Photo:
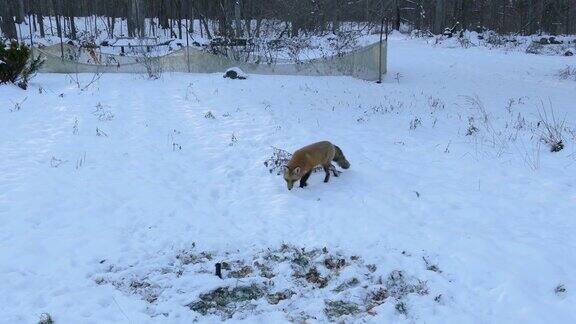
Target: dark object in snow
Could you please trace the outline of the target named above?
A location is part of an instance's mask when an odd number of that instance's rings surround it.
[[[217,37],[215,38],[214,38],[210,41],[210,45],[213,46],[226,46],[227,44],[227,40],[221,37]]]
[[[345,259],[341,258],[335,258],[331,256],[331,257],[325,259],[324,262],[325,267],[331,270],[338,270],[346,266],[346,262]]]
[[[231,38],[215,37],[217,38],[213,38],[210,42],[210,46],[215,47],[213,46],[232,47],[243,47],[253,43],[251,40],[244,38]]]
[[[550,43],[550,42],[548,38],[544,37],[543,36],[540,40],[540,44],[545,45],[551,44]]]
[[[215,275],[219,277],[220,279],[224,278],[222,276],[222,264],[220,263],[216,263],[215,266]]]
[[[574,54],[573,50],[569,49],[564,53],[564,56],[574,56]]]
[[[558,41],[555,37],[551,36],[553,37],[549,37],[549,43],[551,44],[560,45],[558,44],[563,44],[563,42],[559,40]]]
[[[305,275],[305,277],[306,281],[313,284],[317,284],[320,288],[325,288],[328,284],[329,279],[325,277],[322,277],[320,273],[317,269],[316,267],[312,267]]]
[[[236,79],[243,80],[247,78],[246,74],[240,69],[238,68],[229,68],[225,73],[224,78]]]
[[[49,313],[42,313],[38,322],[38,324],[54,324],[54,321]]]
[[[407,310],[406,304],[404,302],[400,302],[395,305],[395,307],[396,311],[400,314],[407,315],[408,311]]]
[[[564,144],[562,140],[559,141],[551,144],[551,152],[558,152],[560,151],[564,148]]]
[[[567,292],[567,290],[564,284],[559,284],[555,289],[554,291],[556,295],[561,296],[566,294]]]
[[[382,287],[377,290],[370,293],[370,299],[375,302],[380,303],[384,302],[388,297],[388,292]]]

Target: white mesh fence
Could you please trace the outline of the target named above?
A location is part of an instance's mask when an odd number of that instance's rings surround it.
[[[385,41],[380,51],[379,42],[345,54],[302,61],[295,63],[282,62],[273,64],[263,63],[258,64],[241,62],[204,52],[191,47],[185,47],[164,56],[152,57],[145,53],[134,56],[124,56],[100,53],[97,49],[79,48],[64,44],[62,50],[59,44],[41,48],[34,48],[35,53],[43,56],[46,60],[41,70],[43,72],[62,73],[146,73],[148,66],[152,64],[159,66],[163,72],[178,72],[209,73],[222,72],[231,67],[238,67],[248,73],[259,74],[334,76],[345,75],[372,81],[379,79],[380,67],[382,74],[386,73],[387,52]]]

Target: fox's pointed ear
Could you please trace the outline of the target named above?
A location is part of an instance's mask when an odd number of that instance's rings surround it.
[[[296,167],[292,172],[293,175],[299,175],[300,173],[300,169],[301,171],[300,167]]]

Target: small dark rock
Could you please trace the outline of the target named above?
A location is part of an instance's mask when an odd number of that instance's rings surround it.
[[[557,143],[553,143],[551,146],[551,152],[557,152],[561,151],[564,147],[564,145],[563,141],[558,141]]]

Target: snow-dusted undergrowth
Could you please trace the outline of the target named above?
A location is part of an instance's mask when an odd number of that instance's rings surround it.
[[[414,295],[422,306],[433,307],[433,303],[443,303],[442,294],[430,292],[425,280],[414,277],[401,270],[389,270],[390,265],[381,265],[388,270],[380,270],[376,264],[368,264],[358,255],[333,254],[325,247],[321,249],[312,249],[284,244],[277,248],[270,248],[251,254],[239,251],[225,252],[199,252],[194,246],[169,253],[161,253],[134,264],[124,265],[108,264],[107,260],[101,260],[103,270],[92,278],[100,285],[111,285],[128,295],[134,295],[153,305],[149,310],[151,317],[168,317],[173,310],[171,304],[184,304],[190,310],[204,316],[214,316],[218,319],[244,319],[254,314],[275,313],[286,319],[298,322],[314,319],[323,321],[366,318],[376,313],[375,308],[385,303],[404,316],[409,312],[406,300]],[[431,271],[439,275],[427,274],[425,278],[433,278],[447,284],[449,280],[440,276],[441,270],[424,256],[419,258],[404,251],[390,254],[389,258],[404,258],[415,269]],[[222,280],[214,275],[216,263],[222,270]]]
[[[555,323],[576,321],[573,270],[576,266],[573,211],[576,204],[574,81],[559,79],[558,71],[574,64],[574,59],[493,51],[483,48],[447,49],[393,36],[390,43],[389,74],[381,85],[344,77],[251,76],[245,81],[232,80],[213,75],[164,74],[155,81],[136,75],[39,75],[25,92],[13,86],[0,86],[0,323],[35,323],[42,316],[60,323],[157,323],[211,322],[223,319],[248,322],[321,321],[414,322],[504,322]],[[325,185],[320,175],[311,175],[308,188],[287,191],[283,179],[270,169],[281,156],[275,148],[291,151],[311,142],[328,139],[341,147],[353,166]],[[223,280],[213,274],[217,263],[222,268]]]
[[[572,56],[576,55],[576,36],[572,35],[559,35],[555,36],[549,35],[532,35],[528,36],[518,35],[502,35],[492,31],[487,31],[480,33],[472,31],[458,31],[448,35],[442,35],[436,36],[418,31],[412,31],[411,37],[421,37],[429,43],[438,46],[446,48],[468,48],[479,47],[506,52],[523,52],[533,54],[555,56]]]

